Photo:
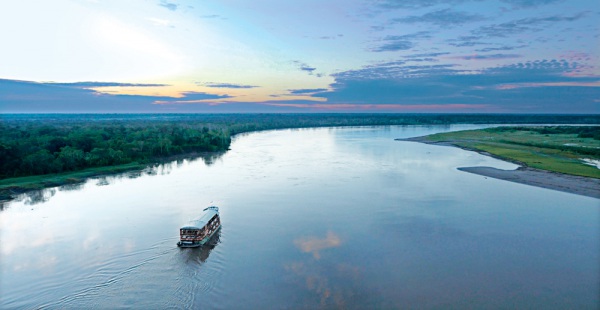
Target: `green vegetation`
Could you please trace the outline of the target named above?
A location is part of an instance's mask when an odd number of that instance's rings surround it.
[[[204,125],[168,123],[148,124],[144,125],[116,123],[112,124],[92,124],[84,125],[78,124],[53,126],[46,124],[28,123],[24,125],[0,126],[0,178],[5,178],[77,171],[88,168],[121,165],[136,162],[147,163],[161,157],[192,152],[205,152],[226,150],[230,143],[229,134],[219,129],[210,129]]]
[[[600,160],[600,127],[584,126],[545,126],[543,127],[501,127],[436,134],[425,137],[427,141],[436,142],[447,142],[464,148],[487,152],[500,158],[520,163],[530,167],[562,173],[596,178],[600,178],[600,169],[584,163],[582,159]]]
[[[58,186],[68,184],[73,184],[80,183],[91,177],[101,175],[118,173],[132,170],[145,168],[148,165],[135,163],[105,167],[89,168],[74,172],[51,174],[12,178],[0,180],[0,200],[5,199],[9,199],[13,194],[33,190],[42,189],[48,187]]]
[[[90,176],[141,168],[173,156],[196,153],[223,152],[229,148],[232,136],[240,133],[272,129],[338,126],[391,125],[495,124],[550,123],[577,123],[600,124],[600,115],[524,115],[414,114],[11,114],[0,115],[0,195],[5,197],[25,190],[79,182]],[[584,132],[585,139],[590,139],[598,132]],[[533,143],[525,139],[522,143]]]

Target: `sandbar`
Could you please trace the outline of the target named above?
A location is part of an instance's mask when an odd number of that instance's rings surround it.
[[[521,162],[509,161],[522,166],[514,170],[506,170],[490,167],[463,167],[457,168],[458,170],[497,179],[559,191],[600,199],[600,179],[571,175],[528,167]],[[399,141],[409,141],[435,145],[452,146],[479,153],[488,156],[507,161],[506,159],[498,157],[486,152],[475,149],[463,147],[452,143],[452,141],[433,142],[427,140],[423,137],[416,137],[405,139],[395,139]]]

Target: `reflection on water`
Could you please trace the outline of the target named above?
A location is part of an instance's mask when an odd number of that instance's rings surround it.
[[[22,202],[26,205],[35,205],[41,203],[47,202],[56,194],[57,190],[56,188],[45,189],[35,190],[29,191],[23,194],[18,195],[15,199],[15,201]]]
[[[303,253],[311,253],[313,256],[300,255],[301,260],[283,263],[284,270],[288,273],[285,278],[293,285],[300,296],[304,296],[304,300],[298,301],[298,305],[302,305],[313,308],[315,304],[322,308],[353,308],[357,305],[374,307],[378,304],[374,300],[380,296],[365,285],[365,276],[363,268],[348,262],[348,260],[334,256],[319,254],[323,250],[337,248],[342,246],[351,248],[352,244],[343,244],[340,237],[331,231],[324,238],[314,237],[302,237],[294,240],[295,246]],[[302,294],[299,292],[307,292]]]
[[[99,177],[97,180],[96,186],[105,186],[110,184],[110,183],[107,177],[103,176],[104,177]]]
[[[330,231],[325,238],[320,238],[312,236],[310,237],[302,237],[294,240],[294,244],[303,252],[308,253],[312,253],[315,259],[320,259],[319,251],[325,249],[339,247],[342,243],[340,238],[334,233]]]
[[[477,128],[468,125],[451,127],[407,126],[305,129],[272,131],[236,136],[228,153],[214,157],[180,158],[140,171],[100,177],[72,187],[31,192],[5,204],[0,214],[0,309],[169,308],[199,309],[331,308],[488,308],[593,309],[599,306],[600,214],[598,200],[459,172],[455,167],[488,166],[511,170],[516,165],[455,148],[397,141],[393,139],[424,135],[439,131]],[[206,247],[194,249],[178,249],[179,226],[198,216],[206,206],[218,205],[225,226]]]
[[[221,231],[222,227],[221,226],[218,230],[211,238],[207,243],[200,247],[194,248],[180,248],[180,250],[184,252],[186,256],[186,263],[193,262],[202,263],[206,262],[210,254],[220,242]]]
[[[289,274],[289,281],[302,296],[304,300],[299,300],[293,303],[301,308],[307,307],[311,308],[317,305],[322,308],[354,308],[360,304],[362,308],[366,305],[373,306],[377,305],[372,301],[379,297],[376,292],[370,291],[365,287],[359,284],[365,282],[364,275],[359,266],[354,266],[342,263],[335,263],[321,264],[308,260],[305,262],[294,262],[283,265],[285,269]],[[305,290],[309,294],[302,294]]]
[[[105,186],[118,181],[124,178],[131,179],[137,179],[143,176],[162,176],[170,174],[173,169],[181,168],[183,166],[200,160],[207,166],[213,165],[227,152],[212,152],[210,153],[204,153],[189,155],[183,155],[175,157],[171,160],[160,163],[152,164],[145,168],[140,170],[133,170],[121,173],[108,175],[103,175],[90,178],[90,180],[95,180],[95,186]],[[13,200],[18,201],[22,201],[28,205],[33,205],[49,201],[54,196],[56,192],[55,188],[48,189],[32,190],[16,196]],[[62,185],[58,187],[58,191],[76,191],[84,189],[86,181]],[[2,211],[8,202],[0,201],[0,211]]]
[[[223,157],[223,155],[227,152],[213,152],[215,153],[210,153],[202,154],[200,157],[207,166],[210,166],[214,164]]]
[[[61,191],[75,191],[83,189],[84,185],[84,181],[80,183],[68,184],[60,186],[59,189]]]

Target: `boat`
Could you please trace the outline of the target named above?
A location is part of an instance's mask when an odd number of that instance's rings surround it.
[[[176,245],[180,247],[199,247],[207,243],[216,232],[220,229],[221,225],[218,206],[211,206],[204,209],[201,217],[180,228],[180,240]]]

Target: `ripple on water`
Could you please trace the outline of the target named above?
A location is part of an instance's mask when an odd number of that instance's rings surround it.
[[[393,127],[391,132],[379,129],[325,129],[297,131],[278,131],[239,136],[221,160],[209,166],[197,161],[190,165],[174,166],[170,174],[143,175],[98,185],[94,181],[81,188],[38,194],[0,206],[0,309],[48,309],[132,308],[139,309],[254,308],[397,308],[401,307],[512,308],[598,308],[599,200],[497,180],[485,179],[459,171],[455,167],[511,165],[458,149],[396,141],[392,138],[422,135],[452,128],[437,127]],[[213,200],[220,207],[225,225],[217,245],[200,249],[177,249],[178,226]],[[453,129],[471,129],[475,126],[462,126]]]
[[[122,295],[123,288],[134,282],[144,283],[145,273],[148,272],[152,273],[158,266],[163,265],[173,251],[172,246],[172,239],[168,239],[164,239],[146,248],[131,252],[125,253],[120,253],[101,261],[96,261],[92,263],[94,268],[85,273],[79,272],[80,276],[70,279],[69,283],[56,283],[55,281],[48,284],[51,288],[64,290],[65,287],[76,291],[57,300],[41,306],[51,308],[75,308],[84,306],[89,307],[93,300],[110,300],[111,296]],[[81,267],[74,264],[68,268],[63,268],[61,272],[67,275],[77,274],[76,270]],[[112,304],[108,302],[106,303],[117,307],[119,304]]]
[[[177,258],[180,263],[176,266],[176,289],[170,301],[164,304],[165,306],[177,304],[183,305],[187,308],[193,308],[207,299],[216,298],[216,286],[224,271],[223,257],[219,251],[213,251],[219,246],[221,235],[220,229],[208,245],[198,248],[183,248],[176,254]],[[210,263],[207,262],[210,255]]]

